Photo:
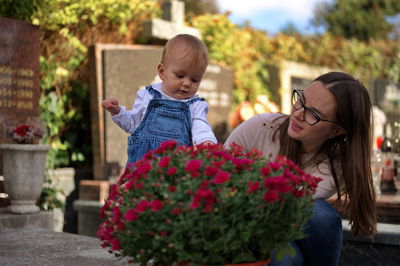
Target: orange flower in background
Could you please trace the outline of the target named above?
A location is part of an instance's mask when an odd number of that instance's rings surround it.
[[[257,114],[267,113],[271,112],[276,113],[280,110],[278,105],[271,101],[269,99],[266,95],[258,95],[255,102],[256,103],[252,103],[245,101],[238,105],[234,111],[230,113],[229,119],[229,123],[231,128],[235,128],[241,123]]]

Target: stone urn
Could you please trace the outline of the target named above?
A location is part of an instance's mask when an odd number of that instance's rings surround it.
[[[43,187],[45,166],[47,153],[50,148],[48,145],[34,144],[0,144],[0,149],[3,153],[3,170],[5,190],[9,197],[11,204],[7,209],[12,213],[19,214],[39,212],[40,210],[38,206],[36,206],[36,201],[39,197]]]

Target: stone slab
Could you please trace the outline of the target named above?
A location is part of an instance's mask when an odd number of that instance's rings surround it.
[[[91,236],[95,237],[97,235],[97,231],[98,227],[102,221],[99,215],[100,210],[104,203],[98,201],[84,200],[75,200],[73,204],[73,208],[78,214],[78,234],[82,235]]]
[[[109,185],[109,181],[101,180],[82,180],[80,181],[79,190],[79,198],[82,200],[91,200],[98,201],[102,203],[108,198],[110,183]]]
[[[117,259],[114,255],[107,252],[107,250],[100,247],[100,240],[96,238],[66,233],[61,233],[39,228],[30,228],[32,229],[10,230],[0,231],[0,264],[4,266],[24,265],[35,266],[74,265],[84,266],[101,265],[127,265],[127,259]]]
[[[12,214],[7,211],[7,208],[0,208],[0,231],[9,229],[28,228],[43,228],[53,230],[54,225],[53,222],[53,213],[49,212],[41,211],[37,213],[25,214]]]
[[[344,242],[341,255],[340,266],[358,266],[371,265],[394,266],[400,265],[400,258],[399,254],[400,246],[400,224],[394,224],[378,223],[377,232],[372,238],[369,238],[362,236],[356,238],[352,235],[348,221],[344,219],[342,223],[344,236]]]

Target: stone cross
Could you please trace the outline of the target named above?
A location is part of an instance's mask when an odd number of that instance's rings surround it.
[[[178,34],[184,33],[193,35],[199,38],[201,37],[200,31],[196,28],[184,26],[184,10],[185,6],[184,2],[179,1],[175,0],[165,1],[162,6],[163,15],[162,16],[163,19],[153,18],[155,19],[148,20],[143,23],[143,30],[142,37],[149,40],[153,43],[162,44],[173,37]]]

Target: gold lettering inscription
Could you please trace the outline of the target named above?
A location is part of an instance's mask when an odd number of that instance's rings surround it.
[[[32,80],[24,79],[13,79],[10,77],[0,77],[0,85],[7,85],[9,86],[14,85],[22,87],[33,87],[33,82]]]
[[[0,107],[7,108],[14,108],[18,110],[33,110],[33,103],[30,101],[16,101],[4,99],[0,99]]]
[[[11,67],[6,66],[2,65],[0,65],[0,73],[2,74],[6,74],[10,75],[12,74],[12,70]]]
[[[22,98],[33,99],[33,91],[31,90],[26,89],[18,90],[6,88],[0,88],[0,96],[9,97],[15,97]]]
[[[9,87],[12,83],[12,79],[9,77],[0,77],[0,84],[5,85],[9,85]]]
[[[14,69],[8,66],[2,65],[0,65],[0,74],[12,75],[13,74],[23,77],[25,77],[32,78],[34,75],[34,71],[30,68],[18,68]]]

